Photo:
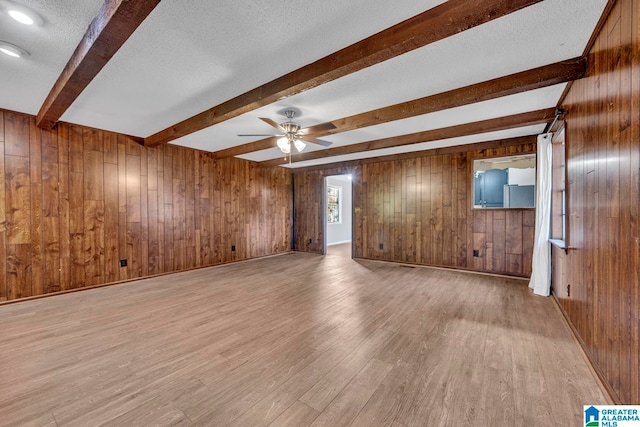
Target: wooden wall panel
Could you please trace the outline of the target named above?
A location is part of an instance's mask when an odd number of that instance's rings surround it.
[[[43,187],[41,179],[42,163],[42,143],[40,130],[31,125],[28,132],[30,132],[29,139],[30,143],[29,152],[29,165],[31,190],[30,195],[30,212],[31,216],[30,220],[31,230],[31,293],[35,295],[42,295],[44,290],[43,253],[44,255],[43,240]]]
[[[345,173],[354,173],[347,169],[335,171],[330,170],[326,173],[317,171],[306,173],[294,173],[294,244],[293,246],[295,250],[317,253],[323,253],[324,249],[324,233],[322,224],[323,220],[324,188],[324,182],[323,180],[325,176]],[[356,210],[359,208],[354,206]]]
[[[118,222],[119,218],[118,209],[118,185],[109,185],[109,183],[118,183],[117,145],[114,149],[109,148],[109,154],[105,153],[103,174],[104,172],[104,182],[108,184],[104,188],[104,243],[105,253],[104,260],[105,266],[104,275],[104,279],[106,283],[118,281],[120,277],[119,268],[119,259]],[[113,138],[114,142],[117,139]]]
[[[171,145],[147,149],[124,135],[63,123],[51,131],[37,129],[32,116],[0,109],[0,301],[15,299],[250,258],[286,252],[291,249],[291,172],[284,168],[261,168],[257,164],[238,159],[214,159],[210,154]],[[127,267],[120,267],[120,259],[127,259]]]
[[[43,294],[59,291],[61,282],[60,243],[60,223],[59,162],[58,140],[56,134],[49,132],[41,132],[42,162],[42,173],[41,177],[42,189],[41,199],[42,203],[43,229]]]
[[[83,149],[84,146],[82,137],[83,129],[77,126],[69,126],[68,140],[69,154],[69,222],[70,244],[70,279],[69,288],[73,289],[82,287],[85,280],[84,237],[84,224],[85,220],[84,211],[83,184],[84,180]]]
[[[71,242],[70,225],[69,181],[70,180],[68,126],[62,123],[58,126],[57,133],[58,159],[58,186],[59,208],[58,214],[59,222],[59,237],[60,245],[59,249],[60,265],[60,282],[58,291],[69,289],[71,268],[70,249]]]
[[[490,210],[472,209],[470,189],[473,159],[535,152],[535,144],[514,142],[510,144],[486,144],[488,148],[470,149],[458,152],[452,149],[444,154],[437,150],[423,152],[398,160],[347,164],[294,172],[295,250],[323,253],[323,198],[324,176],[351,173],[353,177],[353,256],[357,257],[428,265],[452,267],[526,277],[530,276],[534,219],[534,209]],[[479,250],[479,257],[473,257],[473,249]]]
[[[568,217],[569,245],[574,248],[567,254],[557,251],[553,253],[554,276],[553,291],[591,360],[617,401],[629,404],[640,404],[640,363],[638,343],[640,339],[640,256],[640,205],[640,55],[640,5],[632,0],[619,0],[614,5],[590,52],[587,75],[572,85],[562,106],[570,111],[566,119],[567,182],[569,213]]]
[[[104,283],[105,267],[104,188],[104,159],[102,141],[102,132],[98,132],[92,129],[83,129],[83,185],[84,189],[83,200],[84,206],[83,219],[84,228],[83,235],[83,264],[85,272],[84,284],[93,285]]]
[[[32,295],[31,270],[31,252],[28,247],[31,237],[30,186],[29,161],[28,157],[16,156],[5,156],[6,190],[6,199],[7,249],[6,261],[7,265],[7,282],[8,300]]]
[[[0,159],[4,160],[0,162],[0,302],[6,301],[8,297],[7,278],[7,234],[6,211],[6,172],[4,158],[5,160],[4,125],[4,112],[0,109]]]
[[[8,299],[18,298],[31,292],[31,284],[28,275],[30,268],[30,256],[25,249],[24,244],[28,242],[31,236],[30,223],[30,206],[29,202],[30,184],[28,149],[21,147],[18,141],[29,136],[29,123],[28,118],[20,117],[8,117],[4,126],[5,134],[5,164],[4,168],[5,194],[5,214],[6,240],[5,256],[6,262],[6,289]]]

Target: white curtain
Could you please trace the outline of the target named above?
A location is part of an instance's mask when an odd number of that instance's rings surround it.
[[[552,133],[538,135],[537,146],[537,168],[536,201],[535,234],[533,251],[532,272],[529,287],[538,295],[549,296],[551,284],[551,252],[549,240],[550,236],[551,208],[552,164]]]

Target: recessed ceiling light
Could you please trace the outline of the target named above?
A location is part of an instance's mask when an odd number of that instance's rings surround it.
[[[27,51],[19,47],[8,42],[0,41],[0,52],[1,52],[9,56],[17,58],[30,55]]]
[[[0,0],[0,7],[12,18],[16,21],[26,25],[34,25],[32,24],[42,25],[44,22],[42,18],[35,12],[28,8],[8,0]]]
[[[32,25],[34,24],[34,20],[26,14],[18,10],[14,10],[12,9],[8,11],[9,16],[11,17],[15,20],[23,24],[28,25]]]

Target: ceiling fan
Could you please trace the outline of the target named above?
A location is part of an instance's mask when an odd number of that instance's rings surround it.
[[[314,134],[328,130],[335,129],[336,126],[330,122],[325,123],[305,128],[302,128],[292,120],[296,115],[296,110],[288,109],[281,113],[289,120],[282,123],[278,123],[268,118],[260,118],[260,119],[283,133],[274,135],[272,134],[239,134],[240,137],[251,136],[264,136],[271,137],[275,140],[278,147],[285,155],[285,161],[288,154],[291,163],[292,145],[297,152],[301,152],[306,146],[305,142],[313,143],[327,147],[331,145],[331,142],[319,139],[313,137]]]

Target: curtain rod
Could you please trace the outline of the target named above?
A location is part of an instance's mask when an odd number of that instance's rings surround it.
[[[543,134],[545,134],[549,132],[555,125],[559,119],[559,117],[567,113],[567,110],[560,108],[556,108],[554,120],[549,124],[545,127]]]

